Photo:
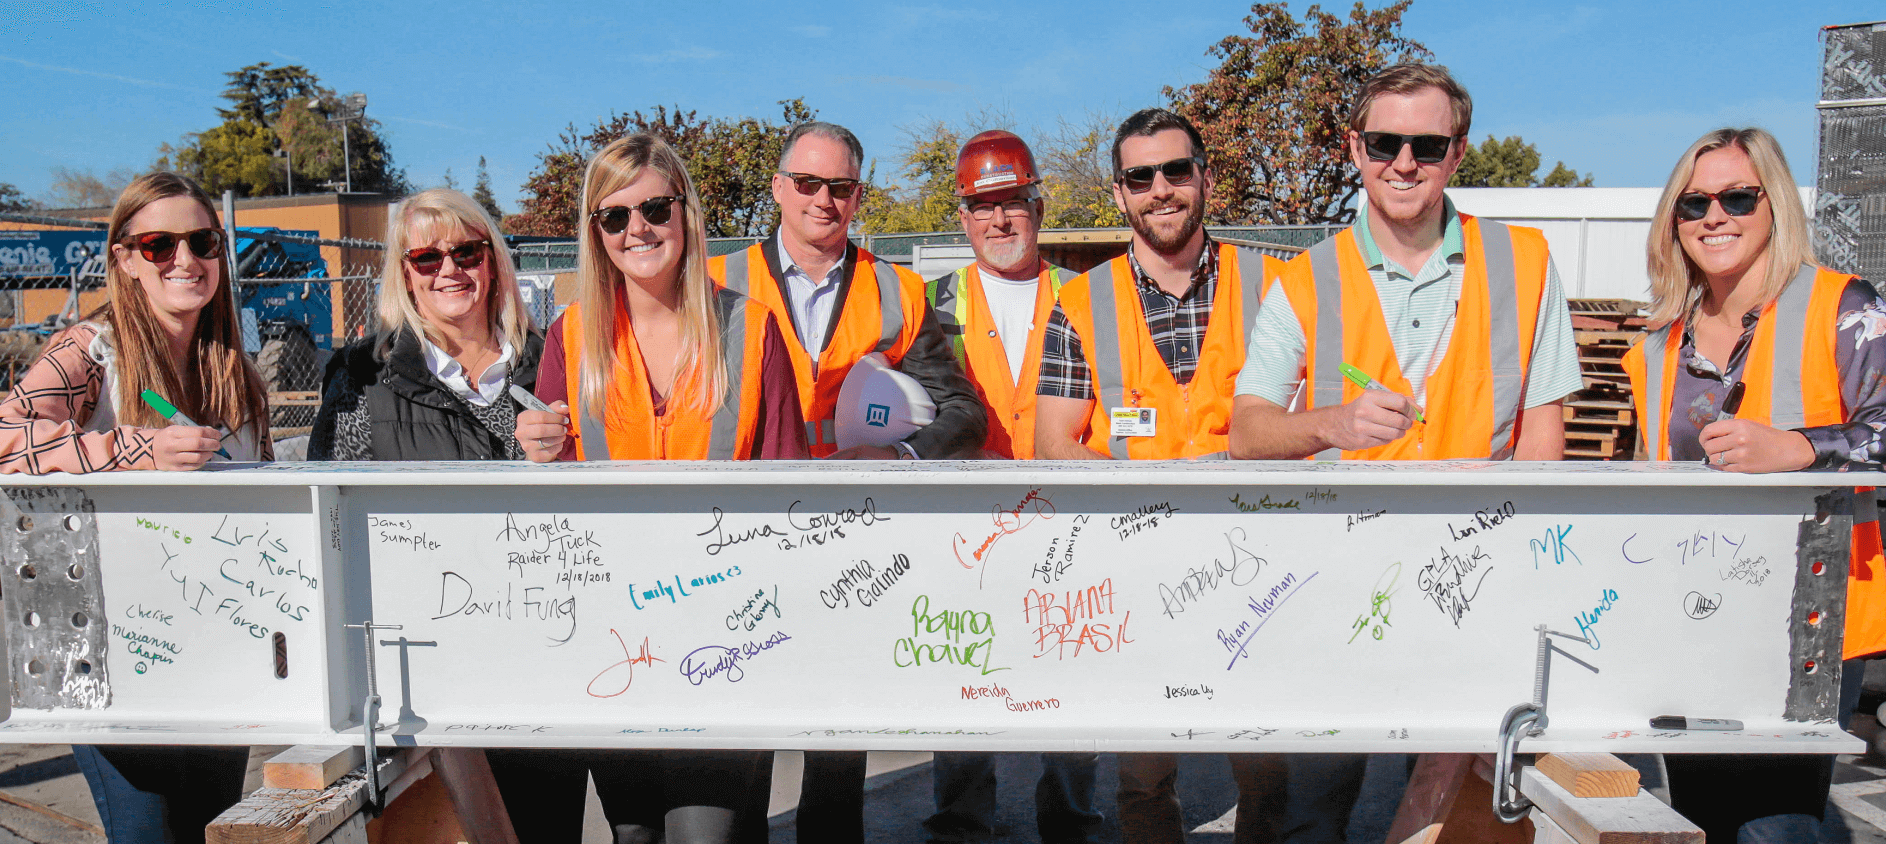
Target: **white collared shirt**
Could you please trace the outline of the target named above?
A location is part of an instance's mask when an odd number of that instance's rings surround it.
[[[490,406],[503,395],[514,350],[508,339],[500,336],[502,346],[500,356],[481,373],[475,384],[467,381],[465,368],[451,356],[428,339],[422,338],[422,351],[428,371],[456,395],[477,407]]]
[[[827,329],[838,302],[838,294],[844,266],[843,260],[834,263],[823,279],[815,281],[807,272],[797,266],[785,246],[782,233],[778,239],[778,253],[780,257],[782,275],[787,284],[788,302],[800,341],[810,357],[816,361],[824,347]]]

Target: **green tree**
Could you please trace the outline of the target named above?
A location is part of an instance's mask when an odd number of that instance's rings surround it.
[[[1510,136],[1498,141],[1489,134],[1484,142],[1477,147],[1467,143],[1460,166],[1448,182],[1450,187],[1591,187],[1593,179],[1589,176],[1582,176],[1559,161],[1543,182],[1536,174],[1541,164],[1541,156],[1534,145],[1526,142],[1520,136]]]
[[[965,135],[939,119],[917,127],[905,129],[906,141],[898,159],[898,173],[904,180],[904,186],[881,186],[875,182],[875,166],[857,217],[858,225],[863,232],[876,234],[913,232],[958,231],[961,227],[956,211],[960,201],[955,194],[955,164]]]
[[[1345,146],[1346,118],[1354,93],[1367,78],[1393,63],[1431,58],[1425,46],[1401,34],[1402,17],[1413,0],[1400,1],[1374,11],[1357,1],[1346,20],[1311,4],[1300,23],[1283,2],[1254,4],[1244,22],[1252,34],[1228,36],[1207,52],[1221,61],[1204,82],[1164,91],[1174,110],[1188,117],[1199,128],[1215,171],[1216,188],[1207,208],[1211,220],[1230,225],[1348,223],[1355,217],[1351,202],[1360,188],[1359,176],[1350,165]]]
[[[230,81],[222,96],[231,106],[217,109],[224,122],[203,132],[186,135],[177,146],[162,145],[157,166],[191,175],[213,193],[232,189],[243,197],[287,194],[291,174],[296,192],[307,192],[346,181],[350,167],[354,191],[402,194],[411,190],[403,171],[395,167],[379,122],[369,117],[330,123],[328,119],[343,113],[343,103],[334,91],[321,86],[317,77],[301,65],[273,67],[264,61],[226,74]]]
[[[38,203],[28,198],[14,185],[7,183],[0,183],[0,213],[26,213],[39,210]]]
[[[1121,226],[1124,220],[1112,198],[1111,144],[1118,120],[1104,113],[1093,112],[1077,120],[1062,118],[1055,130],[1046,134],[1034,148],[1037,164],[1042,172],[1046,212],[1043,228],[1091,228]]]
[[[755,118],[699,118],[695,112],[656,106],[652,115],[638,111],[623,115],[613,113],[582,134],[572,123],[539,157],[538,165],[525,181],[519,213],[506,217],[503,224],[509,234],[574,237],[584,169],[590,156],[618,138],[640,131],[654,132],[673,145],[685,161],[700,196],[709,237],[761,236],[772,229],[778,212],[771,195],[770,182],[790,126],[817,116],[800,98],[780,101],[781,117],[779,124]]]
[[[495,221],[502,222],[504,215],[492,191],[485,157],[480,155],[475,185],[472,197],[491,217]]]

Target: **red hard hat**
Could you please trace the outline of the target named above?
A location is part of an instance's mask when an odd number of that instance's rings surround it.
[[[956,170],[957,196],[967,196],[1035,184],[1040,181],[1032,154],[1028,146],[1015,134],[1001,130],[989,130],[972,137],[960,152]]]

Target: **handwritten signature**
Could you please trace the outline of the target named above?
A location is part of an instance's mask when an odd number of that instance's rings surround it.
[[[1013,507],[995,506],[990,512],[995,529],[972,548],[971,541],[960,532],[955,534],[952,541],[952,549],[960,565],[969,571],[985,565],[996,544],[1002,539],[1027,527],[1039,519],[1052,519],[1057,512],[1052,502],[1038,488],[1033,488]]]
[[[637,654],[631,656],[627,647],[620,634],[614,629],[610,629],[610,634],[615,636],[622,650],[624,659],[607,667],[597,674],[588,684],[586,691],[590,696],[600,698],[612,698],[628,692],[634,680],[634,670],[636,665],[648,665],[666,661],[653,656],[649,638],[645,637]],[[603,685],[603,691],[598,692],[598,685],[613,674],[620,674],[620,688],[615,687],[615,678]]]
[[[1373,639],[1380,641],[1385,635],[1384,628],[1390,626],[1391,599],[1395,592],[1394,587],[1398,579],[1402,566],[1399,561],[1390,565],[1378,579],[1371,591],[1371,608],[1368,613],[1359,615],[1353,625],[1355,632],[1347,643],[1352,643],[1365,630],[1370,631]],[[1371,623],[1378,619],[1380,623]]]

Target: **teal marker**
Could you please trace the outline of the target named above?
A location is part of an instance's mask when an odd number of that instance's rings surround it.
[[[1348,363],[1339,364],[1339,369],[1348,380],[1365,390],[1380,390],[1386,392],[1394,392],[1376,381],[1370,376]],[[1416,419],[1425,424],[1425,414],[1417,405],[1416,412]]]
[[[168,421],[172,424],[195,427],[203,427],[183,413],[161,396],[153,391],[147,389],[141,392],[141,398]],[[226,459],[233,459],[226,449],[219,447],[216,454]]]

